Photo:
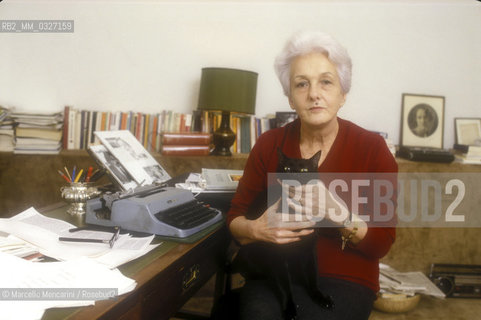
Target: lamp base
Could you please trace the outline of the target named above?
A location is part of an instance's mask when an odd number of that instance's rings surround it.
[[[213,134],[213,138],[214,150],[211,151],[211,155],[222,156],[231,156],[232,154],[230,148],[233,144],[236,138],[235,133],[231,130],[230,125],[230,112],[224,111],[222,113],[222,118],[221,123],[219,127]]]

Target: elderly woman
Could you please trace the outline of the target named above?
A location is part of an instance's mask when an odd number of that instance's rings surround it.
[[[249,211],[253,202],[268,186],[268,173],[277,172],[279,159],[282,154],[293,159],[308,159],[321,151],[315,165],[318,173],[354,173],[397,172],[397,165],[382,137],[337,116],[338,111],[344,104],[351,85],[351,60],[345,48],[326,33],[303,33],[291,37],[275,63],[275,68],[291,108],[296,111],[299,118],[283,127],[271,130],[259,137],[248,158],[244,172],[228,215],[227,223],[234,238],[242,247],[257,243],[267,243],[280,248],[303,240],[316,233],[310,223],[275,225],[269,223],[268,215],[278,209],[279,203],[275,203],[259,216],[252,218]],[[387,253],[395,238],[395,229],[391,227],[371,227],[354,212],[350,213],[352,223],[345,223],[326,214],[325,219],[331,219],[335,228],[318,228],[315,244],[317,274],[316,285],[320,292],[331,299],[334,306],[318,302],[301,282],[290,283],[290,294],[295,310],[287,313],[274,288],[268,280],[269,275],[247,279],[240,295],[240,319],[283,319],[287,318],[306,319],[368,319],[376,293],[379,289],[379,259]],[[327,196],[324,206],[340,208],[340,203]],[[294,207],[300,205],[290,203]]]

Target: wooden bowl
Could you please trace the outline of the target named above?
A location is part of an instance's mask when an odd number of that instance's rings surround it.
[[[379,297],[374,301],[374,308],[380,311],[388,313],[400,313],[407,312],[413,309],[417,306],[419,302],[421,297],[420,295],[408,296],[401,294],[385,294],[377,296]]]

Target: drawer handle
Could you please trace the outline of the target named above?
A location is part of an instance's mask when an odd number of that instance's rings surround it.
[[[192,286],[196,281],[198,278],[200,274],[200,266],[197,264],[195,264],[187,271],[183,278],[183,289],[185,290]]]

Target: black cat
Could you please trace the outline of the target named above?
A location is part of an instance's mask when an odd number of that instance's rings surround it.
[[[283,308],[286,319],[294,319],[297,313],[296,304],[292,295],[292,286],[293,282],[301,284],[308,289],[310,296],[324,308],[330,309],[334,306],[331,298],[322,294],[317,287],[317,254],[316,245],[317,234],[306,236],[300,241],[288,244],[280,245],[264,242],[257,242],[242,246],[236,259],[237,267],[244,271],[243,275],[248,279],[266,279],[274,289]],[[317,172],[318,164],[321,154],[321,150],[309,159],[298,159],[286,157],[279,148],[278,151],[279,160],[276,172],[281,173],[302,173]],[[246,219],[258,219],[275,200],[268,204],[267,190],[259,195],[249,208]],[[280,185],[268,186],[277,190],[270,189],[271,194],[280,194]],[[299,179],[301,175],[297,175],[295,179]]]

